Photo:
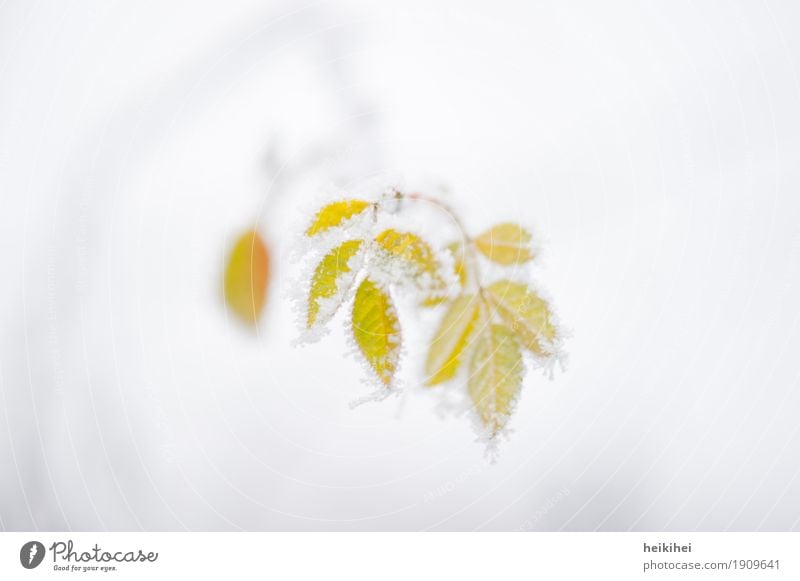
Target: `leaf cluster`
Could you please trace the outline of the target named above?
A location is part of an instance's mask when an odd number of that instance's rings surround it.
[[[319,209],[303,234],[309,239],[321,238],[340,228],[346,233],[348,224],[360,219],[372,220],[374,226],[351,238],[346,235],[324,254],[314,268],[305,302],[305,328],[310,331],[327,323],[345,303],[352,299],[349,328],[358,351],[383,387],[391,388],[395,382],[403,340],[403,336],[393,294],[396,287],[412,285],[420,292],[419,306],[442,309],[442,316],[430,342],[424,367],[426,385],[432,387],[456,380],[462,370],[466,370],[466,390],[475,413],[487,435],[494,439],[505,427],[519,396],[525,369],[523,354],[528,353],[541,362],[557,357],[560,335],[548,302],[528,285],[506,277],[489,282],[483,280],[481,266],[488,261],[502,268],[514,267],[535,260],[531,234],[520,225],[508,222],[495,225],[472,239],[462,230],[460,239],[437,251],[419,233],[394,228],[378,229],[378,217],[384,209],[382,203],[362,200],[343,200],[328,204]],[[421,198],[394,193],[392,211],[396,210],[399,203]],[[442,251],[453,260],[440,260]]]

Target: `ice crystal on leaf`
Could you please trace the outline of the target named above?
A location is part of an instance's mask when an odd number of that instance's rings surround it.
[[[487,289],[490,302],[494,305],[498,314],[522,339],[525,346],[536,354],[544,356],[553,353],[552,344],[556,337],[556,329],[551,320],[551,316],[548,304],[532,290],[524,285],[507,280],[500,280],[490,285]]]
[[[440,275],[441,267],[428,243],[419,236],[410,232],[400,232],[394,229],[387,229],[380,233],[376,238],[377,245],[388,255],[390,261],[399,261],[400,268],[405,270],[406,277],[420,289],[428,292],[433,296],[442,296],[446,285],[444,278]]]
[[[371,204],[368,202],[360,200],[344,200],[331,203],[319,210],[313,222],[308,228],[306,232],[307,236],[313,236],[329,230],[331,228],[338,226],[367,209]]]
[[[466,286],[468,274],[465,259],[465,252],[463,243],[458,240],[447,245],[447,250],[453,257],[455,273],[462,288]]]
[[[505,425],[509,417],[521,387],[523,374],[523,362],[518,338],[511,329],[500,324],[492,324],[479,333],[474,346],[470,363],[470,374],[468,382],[468,392],[482,423],[493,438]]]
[[[354,267],[352,260],[361,247],[363,242],[359,240],[348,240],[337,246],[325,255],[316,268],[311,283],[308,300],[307,321],[307,328],[312,328],[318,321],[323,324],[334,315],[341,303],[345,294],[354,281],[358,271]],[[321,309],[321,303],[327,299],[329,303],[328,309]]]
[[[366,277],[361,283],[356,293],[352,313],[352,329],[355,340],[362,354],[382,383],[387,387],[391,385],[398,363],[401,338],[401,333],[397,314],[389,293]]]

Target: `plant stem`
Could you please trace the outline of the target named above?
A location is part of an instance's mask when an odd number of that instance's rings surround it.
[[[449,205],[434,197],[422,193],[416,192],[409,194],[398,193],[400,199],[408,199],[416,201],[423,201],[432,205],[449,216],[455,224],[464,242],[462,246],[465,257],[468,257],[468,272],[477,289],[477,293],[489,316],[494,311],[489,300],[486,295],[486,291],[481,281],[478,256],[472,238],[467,231],[463,222],[455,211]]]

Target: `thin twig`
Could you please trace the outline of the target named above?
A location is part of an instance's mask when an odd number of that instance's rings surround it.
[[[401,199],[405,198],[416,201],[423,201],[432,205],[449,216],[455,224],[464,242],[463,247],[463,252],[468,258],[469,267],[468,272],[477,289],[477,294],[490,316],[495,310],[487,296],[485,287],[483,286],[480,274],[479,261],[473,238],[469,235],[463,222],[457,213],[449,205],[434,197],[418,192],[408,194],[398,193]]]

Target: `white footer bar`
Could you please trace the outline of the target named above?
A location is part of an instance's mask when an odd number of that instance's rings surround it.
[[[294,579],[409,580],[420,579],[510,581],[514,580],[677,579],[783,580],[800,579],[800,533],[62,533],[0,533],[0,579],[169,579],[290,580]]]

